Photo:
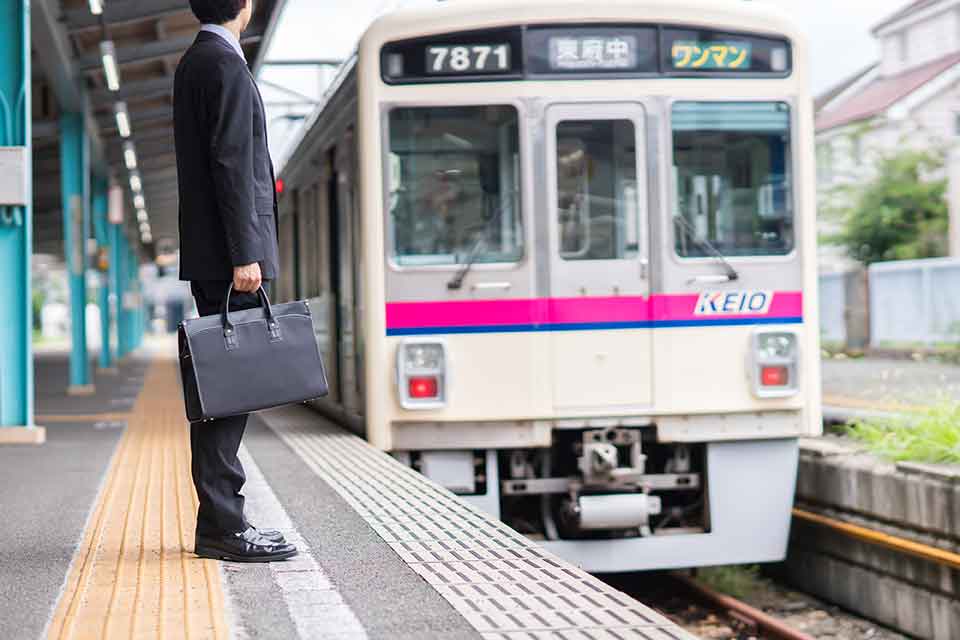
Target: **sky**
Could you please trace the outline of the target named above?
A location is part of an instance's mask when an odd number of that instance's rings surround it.
[[[870,28],[911,0],[744,0],[775,6],[795,21],[807,34],[810,40],[811,89],[816,96],[879,58],[878,45],[870,34]],[[350,54],[362,32],[375,16],[401,3],[410,4],[410,0],[288,0],[266,58],[272,60],[315,58],[345,58]],[[299,93],[317,98],[332,72],[300,67],[265,67],[259,79],[295,89]],[[310,111],[309,105],[290,105],[292,94],[285,94],[261,83],[272,119],[271,135],[279,147],[283,146],[288,134],[299,124],[282,116]],[[433,0],[411,0],[418,4],[428,4]],[[271,102],[284,104],[270,107]]]

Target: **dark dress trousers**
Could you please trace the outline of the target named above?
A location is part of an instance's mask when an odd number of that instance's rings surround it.
[[[244,60],[217,34],[201,31],[178,65],[174,87],[174,125],[178,175],[181,279],[189,280],[200,316],[219,312],[235,267],[259,262],[264,281],[278,277],[277,210],[273,171],[268,149],[264,109],[260,94]],[[246,477],[237,455],[248,417],[242,415],[191,425],[192,474],[199,500],[196,534],[210,537],[244,531],[249,526],[244,516],[244,499],[240,492]],[[259,306],[256,294],[234,293],[230,308],[236,310]]]

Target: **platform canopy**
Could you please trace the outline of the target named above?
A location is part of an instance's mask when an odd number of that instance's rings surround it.
[[[173,79],[178,60],[194,39],[199,26],[185,0],[32,0],[34,191],[34,252],[63,256],[63,235],[60,190],[59,115],[62,110],[87,113],[86,127],[91,144],[91,166],[100,175],[107,173],[125,189],[126,220],[130,229],[138,228],[128,165],[131,142],[142,189],[152,242],[143,243],[141,233],[132,234],[141,240],[141,256],[148,258],[165,247],[175,246],[177,237],[177,185],[172,122]],[[257,71],[286,0],[254,0],[255,15],[241,41],[252,70]],[[116,111],[126,109],[130,126],[129,137],[121,136]],[[117,68],[115,81],[104,58],[112,56]],[[102,11],[98,16],[92,11],[100,7]]]

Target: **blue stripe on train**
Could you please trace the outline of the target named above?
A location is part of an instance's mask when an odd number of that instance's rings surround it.
[[[393,328],[387,330],[387,336],[400,336],[464,334],[542,332],[627,329],[720,326],[733,326],[783,324],[802,324],[803,317],[791,317],[761,318],[724,318],[656,321],[540,324],[483,325],[471,326]]]

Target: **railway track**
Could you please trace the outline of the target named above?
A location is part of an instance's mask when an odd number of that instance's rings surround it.
[[[720,592],[686,574],[675,572],[664,576],[675,584],[674,593],[687,594],[689,599],[706,606],[717,616],[729,621],[728,627],[735,632],[726,638],[767,638],[773,640],[808,640],[822,637],[821,632],[814,635],[797,628],[788,621],[760,609],[742,600]],[[944,549],[873,529],[869,527],[844,521],[834,517],[795,507],[792,514],[796,520],[821,527],[863,543],[885,548],[894,552],[921,559],[952,569],[960,569],[960,554]],[[866,620],[853,618],[849,614],[829,611],[829,604],[823,607],[834,618],[842,616],[871,625]],[[895,631],[878,629],[874,637],[896,637]],[[832,632],[829,637],[844,637],[843,632]],[[684,615],[674,612],[672,617],[682,619]],[[657,604],[661,602],[655,596],[652,601]]]
[[[693,577],[680,572],[655,572],[657,573],[620,574],[603,578],[609,583],[659,611],[696,635],[707,640],[815,640],[815,636],[809,635],[786,622],[739,599],[719,592]]]
[[[764,638],[770,640],[817,640],[812,636],[792,627],[782,620],[727,594],[720,593],[692,577],[679,573],[672,573],[667,576],[695,598],[712,609],[718,614],[732,620],[735,628],[753,638]]]
[[[879,531],[860,525],[850,523],[828,516],[797,508],[793,508],[793,514],[794,518],[826,528],[862,542],[887,548],[903,554],[923,559],[953,569],[960,569],[960,554],[943,549]]]

